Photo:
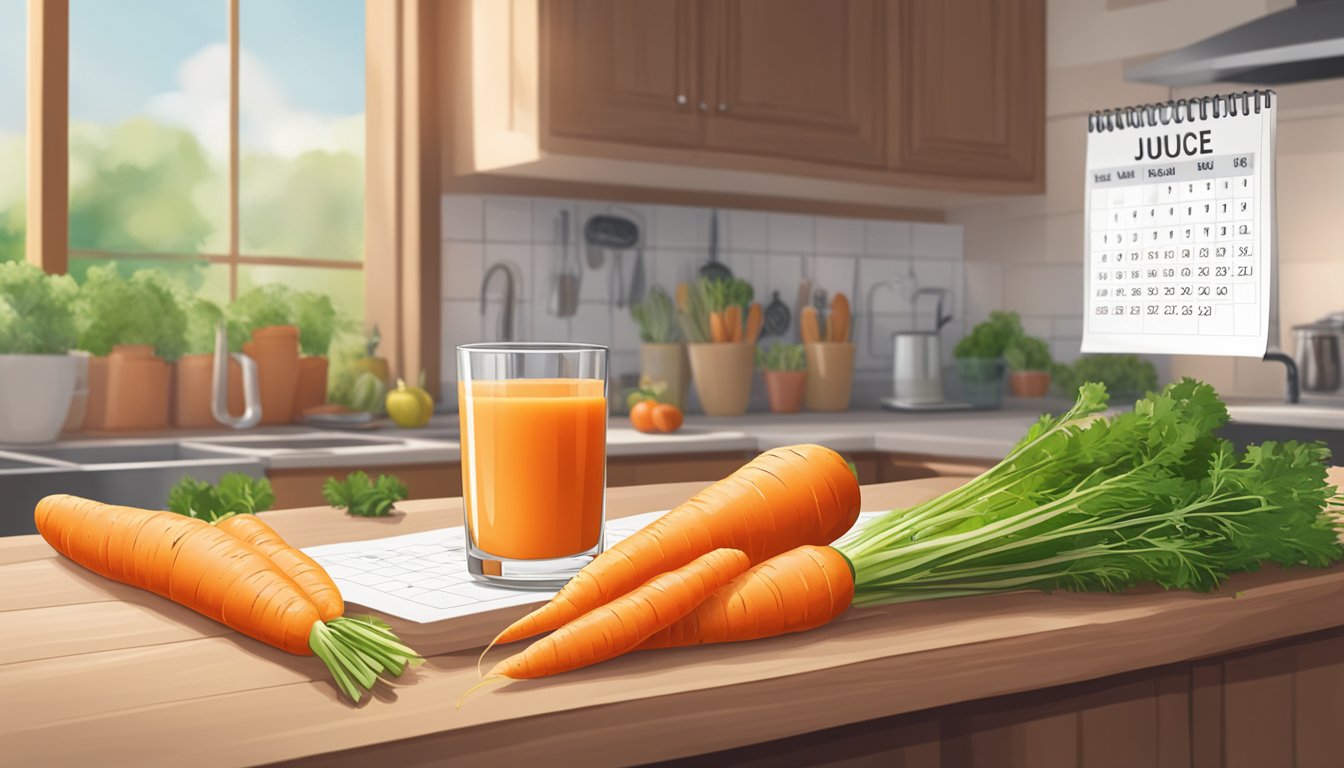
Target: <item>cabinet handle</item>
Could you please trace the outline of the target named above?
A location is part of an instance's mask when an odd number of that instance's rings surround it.
[[[723,113],[728,111],[728,105],[724,102],[719,102],[717,106],[717,112]]]
[[[707,112],[709,108],[708,102],[701,100],[698,105],[700,111]]]
[[[686,105],[688,101],[686,94],[678,94],[675,100],[677,105],[682,106]]]

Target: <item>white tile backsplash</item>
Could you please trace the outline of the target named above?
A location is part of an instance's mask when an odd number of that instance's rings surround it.
[[[592,342],[610,346],[612,375],[637,372],[639,339],[628,309],[611,307],[612,256],[608,252],[600,269],[589,268],[583,243],[583,224],[594,214],[611,213],[636,219],[644,234],[647,286],[660,285],[674,294],[676,284],[694,279],[708,256],[710,209],[677,206],[655,206],[597,201],[446,194],[443,199],[442,288],[442,376],[450,401],[455,400],[455,345],[496,339],[502,288],[493,286],[486,317],[480,316],[480,284],[486,268],[503,260],[513,266],[517,284],[515,331],[517,340]],[[768,305],[775,290],[794,315],[799,283],[806,276],[830,295],[846,292],[855,308],[854,341],[859,344],[854,403],[869,406],[890,390],[890,336],[893,331],[932,323],[932,306],[921,307],[929,317],[915,317],[908,298],[916,285],[949,288],[958,320],[944,330],[947,357],[963,326],[959,308],[965,305],[960,225],[923,224],[722,209],[719,213],[720,257],[736,275],[752,283],[757,300]],[[555,221],[559,210],[570,210],[570,259],[581,266],[580,308],[572,318],[556,318],[547,312],[550,276],[558,263]],[[874,356],[868,349],[867,289],[877,281],[903,279],[894,291],[879,291]],[[982,291],[1004,277],[971,270]],[[625,279],[634,276],[635,251],[623,253]],[[1066,324],[1055,335],[1071,333]],[[912,264],[916,280],[908,280]]]

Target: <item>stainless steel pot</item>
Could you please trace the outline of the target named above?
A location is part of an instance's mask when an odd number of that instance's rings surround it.
[[[939,335],[941,328],[951,320],[951,315],[944,315],[943,304],[948,291],[940,288],[922,288],[913,293],[912,304],[917,306],[919,298],[926,296],[935,296],[934,330],[898,332],[893,335],[893,374],[895,399],[911,405],[930,405],[944,402],[942,375],[942,360]]]
[[[1341,348],[1344,344],[1344,313],[1335,313],[1312,323],[1294,326],[1295,356],[1300,372],[1302,391],[1321,393],[1337,392],[1341,386]]]

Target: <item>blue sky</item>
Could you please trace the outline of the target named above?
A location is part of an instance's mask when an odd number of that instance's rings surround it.
[[[72,120],[112,123],[143,112],[146,104],[157,95],[177,90],[180,65],[209,45],[225,43],[227,29],[226,0],[71,0],[71,62],[70,105]],[[241,0],[242,47],[250,52],[296,108],[334,116],[363,113],[363,0]],[[0,0],[0,132],[17,132],[23,125],[24,0]]]

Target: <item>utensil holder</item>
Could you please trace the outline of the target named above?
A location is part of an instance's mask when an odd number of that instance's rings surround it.
[[[701,406],[706,414],[716,416],[738,416],[746,412],[750,396],[755,360],[755,344],[746,342],[733,343],[695,343],[687,345],[692,375]]]
[[[804,345],[807,363],[804,398],[805,407],[811,411],[841,411],[847,409],[851,398],[854,368],[855,350],[853,342],[811,342]]]

